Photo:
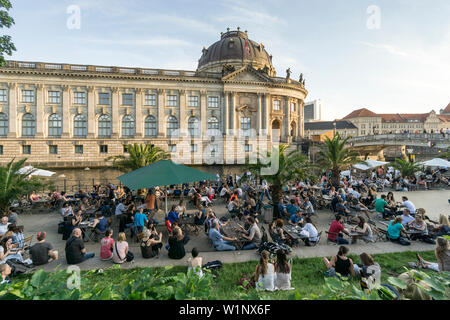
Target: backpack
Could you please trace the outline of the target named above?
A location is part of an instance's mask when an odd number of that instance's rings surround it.
[[[216,270],[221,269],[222,265],[222,262],[220,260],[216,260],[206,263],[203,267],[203,268],[211,270]]]
[[[11,270],[11,277],[14,277],[20,274],[26,273],[28,271],[28,267],[25,266],[22,262],[17,259],[10,259],[5,262],[10,266]]]

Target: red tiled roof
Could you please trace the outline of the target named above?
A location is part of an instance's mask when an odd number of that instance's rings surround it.
[[[374,117],[378,115],[375,113],[365,108],[360,109],[356,110],[355,110],[345,117],[342,119],[348,119],[360,117]]]
[[[437,116],[441,121],[446,122],[450,122],[450,115],[437,115]]]
[[[444,109],[444,113],[450,113],[450,102],[447,107]]]

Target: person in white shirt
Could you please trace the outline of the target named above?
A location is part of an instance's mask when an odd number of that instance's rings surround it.
[[[408,209],[411,214],[415,214],[416,213],[416,209],[414,204],[405,196],[403,196],[402,199],[402,205]]]
[[[73,215],[73,210],[71,206],[66,202],[63,207],[62,207],[60,211],[62,216],[65,217],[69,217],[67,216]]]
[[[119,215],[123,214],[126,210],[126,209],[123,203],[121,201],[117,206],[115,210],[115,214],[116,216]]]
[[[8,226],[11,224],[8,222],[8,218],[7,216],[3,216],[1,219],[0,228],[0,237],[4,235],[8,230]]]
[[[316,242],[318,241],[318,232],[316,227],[312,221],[313,220],[309,217],[305,217],[304,222],[305,220],[305,224],[300,234],[304,237],[305,245],[307,246],[311,246],[311,242],[315,243]]]
[[[404,209],[403,211],[403,215],[401,216],[402,218],[402,225],[406,226],[409,223],[415,219],[410,215],[410,210],[408,209]]]

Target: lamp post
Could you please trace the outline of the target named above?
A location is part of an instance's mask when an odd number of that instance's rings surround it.
[[[336,136],[336,128],[337,124],[335,120],[333,123],[334,131],[334,136]]]

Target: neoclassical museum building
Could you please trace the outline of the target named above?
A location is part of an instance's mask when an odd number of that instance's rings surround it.
[[[295,145],[304,136],[304,101],[307,94],[302,75],[298,81],[290,78],[290,70],[286,70],[286,77],[277,77],[272,61],[263,44],[250,40],[247,33],[238,30],[221,33],[220,40],[203,50],[196,71],[186,71],[30,62],[8,61],[8,65],[0,69],[0,163],[9,162],[13,156],[20,158],[27,157],[31,164],[45,163],[50,167],[100,167],[106,165],[105,158],[126,153],[125,145],[133,143],[147,143],[159,146],[183,158],[184,163],[205,164],[204,155],[210,154],[218,164],[225,163],[224,159],[242,158],[258,151],[257,141],[267,140],[269,144],[274,140]],[[281,134],[275,135],[273,129]]]

